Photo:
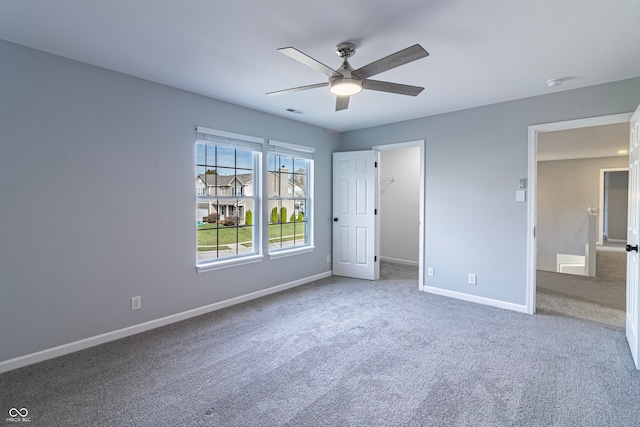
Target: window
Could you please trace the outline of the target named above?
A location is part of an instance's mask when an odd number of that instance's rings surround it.
[[[244,186],[234,186],[232,189],[232,194],[235,196],[242,196],[244,193]]]
[[[205,271],[227,265],[241,263],[234,261],[252,262],[261,258],[260,229],[260,189],[262,140],[201,127],[196,127],[196,187],[197,261],[198,271]]]
[[[314,148],[274,141],[269,141],[268,170],[269,238],[269,253],[273,255],[288,249],[313,249],[312,216],[312,181]]]

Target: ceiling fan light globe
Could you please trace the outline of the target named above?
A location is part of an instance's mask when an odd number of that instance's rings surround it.
[[[360,80],[351,78],[343,78],[341,79],[335,80],[330,83],[330,92],[337,96],[350,96],[358,94],[362,91],[362,83]]]

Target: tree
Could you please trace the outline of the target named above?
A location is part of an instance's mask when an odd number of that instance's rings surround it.
[[[248,210],[245,215],[245,225],[252,225],[252,211],[250,210]]]
[[[300,210],[298,216],[297,221],[302,222],[304,219],[304,213],[301,211]]]
[[[304,188],[305,184],[305,170],[302,168],[298,168],[294,173],[293,177],[291,181],[296,185],[301,187]]]
[[[278,218],[277,207],[274,207],[271,212],[271,223],[278,223]]]
[[[292,213],[292,214],[289,221],[292,222],[296,222],[297,220],[295,213]]]
[[[206,174],[218,175],[217,171],[214,169],[208,169],[206,172]]]
[[[280,216],[282,224],[287,222],[287,211],[286,207],[282,207],[281,210],[281,214]]]

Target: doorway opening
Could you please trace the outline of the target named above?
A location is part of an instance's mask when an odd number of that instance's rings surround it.
[[[415,141],[377,146],[372,147],[378,152],[378,203],[379,217],[377,233],[377,252],[380,256],[381,262],[400,267],[396,271],[417,266],[419,290],[423,290],[424,282],[423,268],[424,260],[424,184],[425,180],[424,159],[424,140]],[[402,274],[395,273],[393,268],[388,268],[389,274]]]
[[[622,148],[628,147],[628,138],[630,114],[615,115],[533,126],[529,126],[529,172],[528,181],[530,190],[528,220],[527,313],[536,313],[537,297],[544,303],[544,310],[553,310],[552,299],[544,300],[549,293],[545,287],[551,282],[560,287],[553,290],[554,296],[567,296],[574,299],[559,302],[558,306],[576,310],[577,317],[584,308],[599,309],[601,305],[620,311],[612,317],[606,312],[603,316],[624,326],[626,280],[618,280],[619,290],[615,293],[599,290],[596,263],[598,257],[596,249],[603,245],[597,245],[602,228],[596,219],[602,216],[601,199],[604,194],[599,188],[600,169],[628,167],[628,157],[620,157]],[[615,151],[592,151],[589,156],[582,155],[581,160],[561,155],[560,144],[551,144],[545,148],[545,140],[561,136],[569,131],[593,133],[596,127],[605,127],[621,124],[624,133],[623,146]],[[558,264],[559,255],[575,256],[573,266]],[[561,188],[566,182],[572,180],[582,184],[582,189]],[[574,152],[581,148],[586,148],[584,138],[574,138]],[[565,233],[569,242],[549,242]],[[568,268],[581,276],[570,276],[557,268]],[[562,205],[563,212],[553,212],[554,205]],[[553,151],[556,158],[545,157]],[[556,188],[549,190],[549,183],[554,183]],[[559,176],[565,172],[571,175]],[[541,292],[537,295],[538,285]]]
[[[599,191],[600,201],[599,212],[603,213],[599,216],[598,239],[598,245],[622,249],[626,240],[626,230],[628,207],[628,167],[621,168],[608,168],[600,170],[600,187]]]

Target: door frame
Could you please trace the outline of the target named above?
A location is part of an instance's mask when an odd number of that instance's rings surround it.
[[[611,115],[534,125],[528,126],[528,176],[529,192],[527,214],[527,271],[526,294],[526,312],[534,315],[536,306],[536,254],[537,244],[536,237],[537,213],[537,159],[538,137],[539,133],[588,127],[624,123],[629,123],[633,113],[624,113]]]
[[[425,146],[426,148],[425,140],[417,140],[404,142],[373,146],[372,149],[377,152],[384,151],[390,151],[413,147],[420,147],[420,164],[419,203],[419,254],[418,259],[419,273],[418,282],[419,290],[424,290],[424,265],[425,241],[424,237],[425,211]],[[380,255],[380,222],[378,219],[376,227],[376,253]],[[380,166],[376,170],[378,182],[380,178]],[[381,186],[378,186],[377,202],[379,202]],[[379,162],[379,153],[377,156]]]

